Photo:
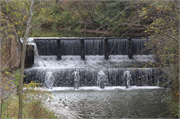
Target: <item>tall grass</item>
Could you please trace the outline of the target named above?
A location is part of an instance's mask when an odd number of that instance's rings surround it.
[[[23,118],[52,118],[50,119],[54,118],[58,118],[55,114],[43,106],[42,101],[44,100],[38,99],[27,98],[25,102],[24,100],[23,111]],[[11,96],[13,97],[9,97],[9,99],[3,101],[2,106],[2,117],[0,118],[17,118],[18,116],[18,97],[16,96]]]

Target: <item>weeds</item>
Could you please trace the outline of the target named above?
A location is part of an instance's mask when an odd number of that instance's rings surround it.
[[[23,111],[23,118],[59,118],[57,117],[56,117],[54,113],[50,111],[46,108],[43,106],[42,102],[43,100],[39,98],[37,99],[27,98],[25,102],[24,100]],[[17,118],[18,116],[18,97],[15,95],[11,96],[8,100],[3,100],[5,101],[1,102],[2,106],[2,117],[0,118]]]

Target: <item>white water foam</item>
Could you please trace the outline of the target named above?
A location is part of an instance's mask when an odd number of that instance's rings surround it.
[[[34,66],[31,68],[36,69],[49,69],[74,68],[99,68],[104,69],[118,67],[127,67],[138,64],[138,63],[149,62],[155,62],[155,55],[133,55],[133,60],[128,58],[128,56],[126,55],[111,55],[109,56],[109,60],[105,60],[103,55],[87,55],[85,56],[85,60],[83,61],[80,56],[69,55],[67,56],[61,56],[62,58],[61,60],[57,60],[57,56],[53,55],[49,56],[39,56],[37,46],[35,42],[34,43],[34,38],[28,38],[27,40],[27,44],[30,45],[34,45],[35,57],[35,59]],[[21,42],[23,42],[22,38],[21,37]]]
[[[32,45],[34,42],[34,38],[27,38],[27,40],[26,44],[28,45]],[[23,38],[20,38],[20,42],[23,43]]]
[[[76,91],[89,90],[103,91],[104,90],[145,90],[160,89],[164,89],[163,87],[155,86],[132,86],[128,88],[125,87],[127,86],[107,86],[103,89],[102,89],[98,86],[88,86],[84,87],[79,87],[79,89],[74,91]],[[50,91],[65,91],[74,90],[74,87],[52,87],[51,89],[45,88],[36,88],[36,90],[48,91],[52,92]]]
[[[100,86],[101,88],[102,84],[100,83],[104,83],[103,86],[104,88],[104,84],[108,82],[108,79],[105,73],[101,70],[98,72],[97,81],[97,86]]]
[[[123,74],[123,76],[126,81],[126,88],[129,88],[130,84],[131,79],[132,80],[131,76],[130,71],[126,70]]]
[[[79,71],[75,71],[73,72],[74,78],[74,89],[78,89],[79,87],[80,76],[79,75]]]
[[[45,84],[45,87],[50,88],[52,88],[55,80],[55,77],[53,76],[53,72],[49,71],[47,72],[46,73],[44,86]]]
[[[73,68],[99,68],[106,69],[104,68],[122,67],[127,66],[142,62],[155,62],[154,57],[154,55],[140,55],[134,56],[134,58],[133,60],[129,59],[127,55],[115,55],[110,56],[109,60],[105,60],[104,57],[105,56],[100,56],[98,55],[94,56],[88,55],[90,56],[86,56],[86,60],[85,61],[81,60],[80,56],[62,56],[62,59],[58,61],[57,58],[57,56],[41,56],[37,57],[41,60],[35,60],[34,66],[31,68],[36,69],[50,69]]]

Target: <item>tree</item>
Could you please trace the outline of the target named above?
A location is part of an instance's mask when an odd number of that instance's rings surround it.
[[[14,85],[13,79],[10,79],[10,76],[13,76],[9,73],[11,72],[12,74],[12,69],[14,68],[18,68],[20,63],[19,64],[21,55],[20,54],[21,50],[21,46],[19,41],[20,37],[24,34],[25,29],[24,24],[26,23],[27,17],[27,9],[29,5],[28,5],[27,1],[21,0],[13,1],[3,0],[0,2],[1,6],[1,45],[0,49],[1,53],[1,61],[0,65],[1,69],[0,85],[1,85],[0,93],[5,95],[1,95],[1,108],[3,104],[3,100],[8,99],[8,98],[12,92],[16,89],[13,85]],[[1,115],[2,113],[2,107],[1,109]]]
[[[18,118],[21,119],[22,117],[23,100],[23,94],[22,90],[23,86],[23,82],[24,68],[25,62],[26,46],[27,39],[29,36],[29,32],[31,27],[31,23],[33,14],[33,10],[34,0],[31,0],[31,3],[29,13],[29,17],[27,23],[25,34],[23,40],[23,44],[21,62],[21,69],[20,73],[19,86],[18,92],[19,94],[19,107]]]
[[[178,1],[150,1],[152,2],[147,2],[145,8],[144,6],[139,14],[142,20],[146,20],[148,19],[152,21],[147,25],[144,25],[145,29],[146,28],[145,32],[152,34],[150,38],[151,40],[152,41],[148,44],[148,47],[155,47],[155,52],[157,59],[159,63],[158,67],[163,67],[163,74],[160,78],[164,77],[168,77],[169,79],[168,83],[166,84],[170,83],[172,84],[171,93],[171,101],[169,102],[170,106],[171,117],[179,117],[179,42],[179,26],[180,10],[179,5],[180,7],[180,2]]]

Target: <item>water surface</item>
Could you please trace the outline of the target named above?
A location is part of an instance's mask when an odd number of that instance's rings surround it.
[[[82,88],[79,90],[74,90],[71,88],[63,90],[63,88],[60,90],[51,90],[52,94],[56,96],[56,98],[52,101],[54,105],[60,106],[68,108],[76,113],[78,117],[85,119],[92,118],[103,118],[101,119],[110,118],[108,119],[117,118],[153,118],[164,117],[168,115],[163,113],[167,111],[167,105],[166,101],[169,97],[166,89],[154,87],[154,88],[149,86],[149,88],[138,87],[134,87],[129,89],[124,88],[126,87],[116,88],[110,88],[106,87],[105,90],[99,89],[98,87],[90,88]]]

